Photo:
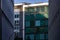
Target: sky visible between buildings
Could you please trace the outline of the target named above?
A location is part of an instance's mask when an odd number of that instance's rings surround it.
[[[48,2],[48,0],[14,0],[14,4],[23,3],[21,2],[33,3],[44,2]]]

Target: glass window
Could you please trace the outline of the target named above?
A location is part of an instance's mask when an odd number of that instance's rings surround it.
[[[16,19],[16,14],[15,17]]]
[[[42,14],[36,14],[36,19],[44,19],[44,15]]]
[[[44,34],[40,34],[40,39],[44,39]]]
[[[15,26],[19,27],[18,26],[20,25],[15,23]]]
[[[19,18],[20,15],[19,14],[15,14],[15,18]]]
[[[30,26],[33,27],[35,26],[35,24],[34,20],[32,21],[30,21]]]
[[[45,20],[45,25],[48,25],[48,20]]]
[[[40,34],[37,34],[36,36],[36,40],[40,40]]]
[[[32,33],[30,36],[31,40],[34,40],[34,35]]]
[[[14,21],[16,22],[14,23],[19,24],[19,21],[17,20]]]
[[[43,6],[39,6],[41,7],[37,7],[36,10],[38,12],[44,12],[45,11],[45,7]]]
[[[34,12],[34,10],[35,12],[34,7],[30,7],[29,10],[29,12]]]
[[[45,9],[48,13],[48,6],[46,6]]]
[[[41,32],[39,33],[44,33],[48,32],[48,27],[41,27],[39,31]]]
[[[48,34],[46,34],[46,39],[48,39]]]
[[[45,24],[44,20],[41,20],[41,26],[44,26]]]
[[[40,7],[40,12],[44,12],[45,11],[45,7],[43,6]]]
[[[26,27],[30,27],[30,21],[26,21],[26,24],[25,22]]]
[[[25,15],[29,15],[30,13],[29,12],[25,12]]]
[[[35,33],[37,29],[35,28],[25,28],[25,33]]]
[[[44,32],[48,32],[48,27],[45,27],[44,30]]]
[[[40,12],[40,7],[36,7],[36,11],[39,12]]]
[[[25,12],[28,12],[29,8],[25,8]]]
[[[19,26],[19,21],[17,20],[15,20],[15,26]]]
[[[25,20],[30,20],[30,15],[25,15]]]
[[[40,20],[36,20],[38,21],[35,21],[35,26],[40,26]]]
[[[34,7],[28,7],[30,8],[26,8],[26,12],[34,12]]]
[[[28,35],[26,35],[26,40],[34,40],[34,35],[32,34]]]
[[[30,20],[34,20],[34,14],[30,14]]]

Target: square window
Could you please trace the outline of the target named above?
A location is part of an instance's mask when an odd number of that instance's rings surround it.
[[[30,15],[25,15],[25,20],[27,20],[25,21],[30,20]]]
[[[40,34],[40,39],[44,39],[44,34]]]
[[[36,40],[40,40],[40,34],[37,34],[36,36]]]
[[[30,21],[26,21],[26,24],[25,22],[26,27],[29,27],[30,25]]]
[[[15,20],[15,24],[19,24],[19,21],[17,20]]]
[[[34,35],[32,34],[31,33],[30,38],[32,40],[34,40]]]
[[[15,14],[15,18],[19,18],[20,16],[20,14]]]
[[[36,20],[38,21],[35,21],[35,26],[40,26],[40,20]]]
[[[26,35],[26,40],[34,40],[34,35],[32,34],[28,35]]]

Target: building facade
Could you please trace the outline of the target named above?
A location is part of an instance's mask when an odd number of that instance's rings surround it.
[[[25,40],[48,40],[48,3],[39,3],[41,4],[37,4],[25,5],[24,8],[24,12],[25,10],[24,15],[25,19],[24,17],[24,22],[25,26],[24,24],[25,29],[24,27],[25,31]]]
[[[15,27],[14,25],[14,31],[17,35],[15,36],[19,36],[17,37],[21,40],[23,39],[23,5],[22,4],[15,6],[14,4],[14,19],[15,25],[14,23]]]
[[[25,2],[18,4],[14,4],[14,19],[15,25],[14,23],[15,27],[14,25],[14,31],[17,35],[15,36],[18,36],[18,39],[23,40],[23,29],[24,31],[23,26],[23,5],[27,5],[31,3],[26,3]],[[17,23],[19,24],[17,25],[16,23]],[[17,22],[15,21],[19,21]]]
[[[60,0],[49,0],[49,28],[48,26],[49,30],[48,29],[49,33],[48,31],[49,36],[49,40],[60,40],[60,3],[59,5],[60,1]]]
[[[23,35],[23,40],[48,40],[48,3],[40,3],[36,4],[25,4],[22,6],[23,10],[21,11],[24,12],[19,14],[23,14],[22,16],[23,20],[22,18],[23,22],[23,26],[19,26],[22,27],[23,31],[22,29],[23,33],[22,37]],[[18,4],[15,4],[16,7],[17,5],[17,7],[22,5]],[[20,10],[21,10],[21,9],[20,8]],[[21,16],[22,15],[20,15],[20,16]],[[21,22],[20,23],[21,25]],[[20,29],[21,29],[21,28],[20,27]],[[21,33],[21,32],[20,31],[20,33]]]
[[[1,0],[1,7],[0,11],[1,9],[0,18],[0,24],[1,30],[0,28],[1,32],[1,34],[0,38],[1,36],[0,40],[14,40],[14,30],[13,32],[14,28],[14,24],[13,20],[14,22],[13,18],[14,8],[14,4],[13,6],[14,2],[13,0]]]

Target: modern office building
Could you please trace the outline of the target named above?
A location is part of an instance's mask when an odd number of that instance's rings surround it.
[[[48,32],[49,30],[48,34],[49,32],[49,40],[60,40],[60,3],[59,5],[60,1],[60,0],[49,0],[49,27],[47,28],[49,28]]]
[[[14,30],[13,32],[14,28],[14,24],[13,20],[14,22],[13,18],[14,8],[14,1],[12,0],[1,0],[1,3],[0,12],[1,10],[0,15],[0,38],[1,36],[0,40],[14,40]]]
[[[26,3],[25,2],[18,4],[14,4],[14,22],[15,22],[14,26],[15,24],[14,29],[15,34],[17,34],[16,37],[17,35],[19,39],[22,40],[23,40],[23,5],[27,4],[31,4],[30,3]]]
[[[22,38],[23,38],[23,40],[48,40],[48,3],[37,3],[37,4],[15,4],[14,7],[18,7],[18,9],[20,9],[20,14],[22,14],[22,15],[20,15],[20,20],[22,20],[22,21],[20,21],[20,31],[22,31],[23,35],[22,35],[23,37]],[[21,5],[22,9],[19,8]],[[24,22],[22,23],[22,26],[21,26],[21,22]],[[19,35],[19,36],[21,36]],[[22,11],[21,11],[22,10]],[[21,12],[22,12],[22,13]],[[21,19],[22,18],[22,19]],[[21,27],[22,27],[22,28]],[[21,30],[22,29],[22,30]],[[21,32],[20,32],[21,33]]]

